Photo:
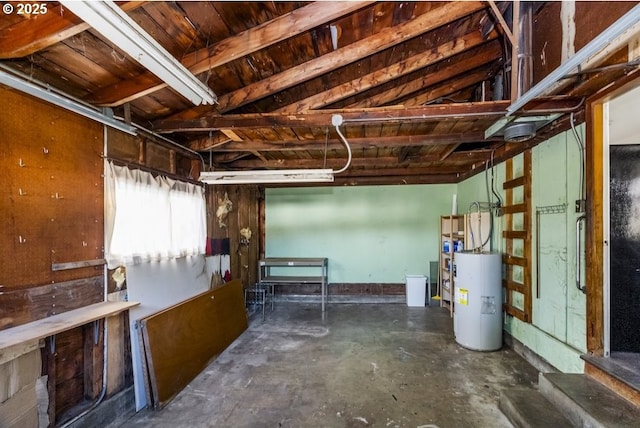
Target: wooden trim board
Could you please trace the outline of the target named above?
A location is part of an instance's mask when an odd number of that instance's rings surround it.
[[[234,280],[214,290],[210,290],[178,304],[139,320],[139,332],[142,336],[144,359],[146,363],[151,396],[147,399],[154,409],[161,409],[192,380],[218,355],[249,327],[245,307],[242,283],[238,280]]]
[[[121,312],[139,304],[136,302],[101,302],[76,309],[25,324],[0,331],[0,361],[4,360],[5,353],[13,351],[22,344],[28,344],[39,340],[74,328]],[[27,345],[26,350],[31,349],[33,345]]]

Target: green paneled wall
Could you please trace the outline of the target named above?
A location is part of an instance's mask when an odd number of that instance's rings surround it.
[[[310,188],[283,188],[266,190],[266,255],[270,257],[329,257],[329,283],[403,283],[405,274],[429,274],[429,261],[438,261],[439,216],[450,213],[456,185],[408,185],[402,186],[324,187]]]
[[[534,292],[532,302],[533,322],[528,324],[511,317],[506,317],[505,330],[548,362],[563,372],[583,372],[583,363],[579,356],[586,351],[586,296],[575,287],[576,229],[576,220],[579,215],[575,211],[575,202],[579,197],[580,165],[578,148],[573,132],[567,131],[535,147],[532,154],[532,249],[533,257],[532,280],[535,289],[536,277],[535,263],[539,263],[539,295]],[[479,197],[486,201],[485,174],[480,174],[460,184],[457,190],[460,204],[467,204]],[[539,239],[540,259],[535,259],[536,247],[535,210],[558,205],[566,206],[565,213],[541,214]],[[501,184],[505,178],[505,163],[496,166],[494,173],[496,185],[500,195],[505,196]],[[493,238],[494,248],[502,249],[502,218],[496,218]],[[520,156],[514,159],[514,170],[523,163]],[[579,135],[584,134],[584,125],[577,129]]]

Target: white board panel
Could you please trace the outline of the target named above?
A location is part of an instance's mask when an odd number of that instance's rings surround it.
[[[210,281],[210,273],[206,272],[204,256],[194,256],[166,261],[145,263],[134,265],[127,265],[127,287],[129,300],[140,302],[140,305],[130,310],[130,325],[136,411],[146,407],[147,403],[141,357],[142,357],[136,327],[136,321],[158,311],[174,305],[209,289]]]

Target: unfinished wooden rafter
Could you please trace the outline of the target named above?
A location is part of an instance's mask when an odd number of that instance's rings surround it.
[[[476,131],[475,132],[398,136],[366,137],[349,137],[349,143],[352,149],[363,149],[375,147],[399,147],[408,146],[443,145],[484,141],[484,131]],[[267,140],[254,140],[243,142],[229,142],[216,148],[216,153],[245,151],[249,146],[253,150],[264,152],[285,150],[290,151],[301,151],[313,149],[317,150],[326,148],[332,150],[344,148],[344,144],[336,138],[327,140],[323,139],[305,140],[285,140],[274,142]],[[207,140],[203,139],[199,145],[194,150],[206,151],[209,147],[206,146]]]
[[[226,39],[209,47],[198,50],[184,56],[181,61],[184,66],[196,75],[225,64],[243,56],[247,55],[312,28],[350,13],[372,3],[371,1],[355,1],[351,2],[316,2]],[[150,73],[145,72],[124,82],[119,82],[94,93],[89,101],[95,104],[114,107],[162,89],[167,86]]]
[[[473,49],[474,55],[460,65],[458,62],[451,62],[437,71],[426,73],[420,77],[409,82],[391,88],[359,101],[348,104],[342,107],[352,108],[365,107],[376,107],[391,104],[395,101],[408,96],[421,90],[441,83],[449,79],[453,76],[460,75],[496,60],[500,56],[501,48],[496,42],[489,42],[477,47]]]
[[[477,30],[459,38],[442,44],[436,48],[413,56],[371,73],[302,100],[277,110],[275,112],[297,112],[320,108],[356,94],[361,93],[381,84],[391,81],[418,70],[482,44],[486,41]],[[499,52],[496,48],[486,53],[493,55],[488,59],[486,55],[478,55],[473,64],[487,62],[498,57]],[[423,83],[428,85],[428,78]],[[495,38],[495,33],[489,39]]]
[[[49,9],[47,13],[29,16],[21,22],[5,29],[0,40],[0,59],[20,58],[49,47],[89,29],[91,27],[60,5],[47,4]],[[143,2],[124,2],[119,6],[126,12],[130,12],[142,6]]]
[[[330,126],[332,116],[337,113],[341,114],[345,123],[356,122],[362,125],[369,123],[393,123],[419,121],[436,121],[467,117],[499,117],[504,114],[508,102],[500,101],[478,103],[459,103],[447,105],[436,105],[402,108],[393,107],[385,108],[359,109],[342,110],[338,112],[329,110],[316,110],[294,114],[282,113],[263,113],[232,115],[210,115],[196,119],[172,119],[160,120],[154,124],[154,129],[159,132],[174,132],[213,131],[228,128],[239,127],[243,128],[282,127]]]

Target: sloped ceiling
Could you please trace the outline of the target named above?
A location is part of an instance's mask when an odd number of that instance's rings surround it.
[[[580,105],[585,93],[534,101],[518,113],[523,116],[560,112],[559,119],[540,130],[535,140],[518,144],[505,144],[500,135],[485,138],[485,131],[505,114],[510,92],[510,44],[496,16],[498,10],[509,25],[512,2],[465,1],[435,2],[226,2],[118,2],[137,23],[220,97],[215,106],[194,106],[55,1],[49,3],[46,15],[6,15],[0,25],[0,59],[5,70],[15,71],[90,104],[113,109],[117,116],[133,121],[203,155],[208,168],[233,170],[325,167],[337,169],[343,166],[348,155],[330,121],[334,113],[345,119],[341,128],[353,150],[354,160],[346,172],[337,176],[336,184],[384,184],[457,182],[481,170],[491,158],[504,159],[561,130],[568,112]],[[544,16],[547,2],[533,2],[533,17]],[[596,92],[602,85],[596,85],[587,92]],[[562,31],[554,26],[546,31]]]

